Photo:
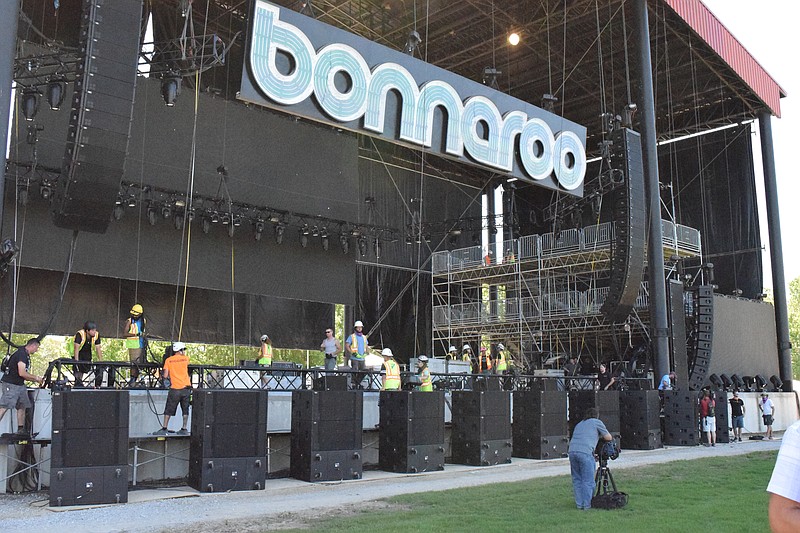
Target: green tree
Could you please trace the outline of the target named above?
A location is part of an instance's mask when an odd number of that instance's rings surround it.
[[[794,379],[800,379],[800,276],[790,282],[789,287],[788,310],[789,329],[790,341],[792,345],[792,372]]]

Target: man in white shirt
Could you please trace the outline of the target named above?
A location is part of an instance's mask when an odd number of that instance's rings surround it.
[[[773,402],[769,398],[767,392],[762,392],[760,401],[758,403],[759,409],[762,413],[763,422],[766,427],[766,439],[772,440],[773,438],[772,427],[775,410]]]
[[[774,533],[795,532],[800,531],[800,421],[790,426],[783,435],[782,443],[767,491],[771,493],[769,505],[769,520],[771,529]]]

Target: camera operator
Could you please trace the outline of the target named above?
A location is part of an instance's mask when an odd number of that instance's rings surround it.
[[[569,459],[575,500],[578,509],[586,510],[591,508],[591,502],[595,484],[595,464],[594,451],[599,439],[606,441],[611,441],[613,437],[608,431],[602,421],[598,419],[599,413],[596,408],[589,408],[586,412],[584,419],[576,425],[569,446]]]

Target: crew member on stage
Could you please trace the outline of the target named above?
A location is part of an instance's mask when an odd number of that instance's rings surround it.
[[[447,358],[449,360],[457,360],[458,358],[457,348],[456,347],[451,345],[449,348]]]
[[[496,373],[501,375],[506,373],[508,369],[508,362],[505,353],[505,347],[502,343],[498,343],[497,348],[496,369]]]
[[[355,388],[361,388],[361,380],[363,379],[365,367],[365,357],[369,352],[369,348],[367,336],[363,334],[363,322],[359,320],[355,322],[353,332],[346,340],[346,348],[345,353],[349,355],[350,368],[355,371],[354,378],[354,384]]]
[[[381,353],[384,361],[383,364],[383,373],[381,390],[392,391],[400,390],[401,386],[400,369],[398,364],[394,359],[393,351],[389,348],[384,348]]]
[[[478,361],[478,373],[484,375],[490,375],[492,372],[492,360],[491,356],[485,347],[480,347],[480,354],[477,359]]]
[[[428,358],[424,354],[417,357],[417,372],[419,377],[420,383],[418,390],[422,392],[432,392],[433,390],[432,380],[430,372],[428,368]]]
[[[257,360],[257,364],[264,367],[268,367],[272,365],[273,359],[273,350],[272,341],[265,333],[260,339],[261,343],[259,357]],[[261,372],[261,382],[262,388],[267,388],[270,375],[266,372]]]
[[[469,344],[464,344],[462,348],[462,361],[467,362],[473,364],[473,360],[474,356],[472,350],[472,349]]]
[[[90,321],[86,321],[82,329],[78,330],[74,338],[74,359],[82,362],[75,365],[75,385],[79,387],[83,385],[82,379],[84,373],[90,371],[92,358],[92,348],[94,346],[98,362],[102,360],[102,350],[101,341],[96,323]],[[103,375],[103,370],[101,366],[97,366],[95,370],[95,387],[101,387]],[[109,386],[113,386],[113,375],[109,369]]]
[[[325,355],[324,366],[325,364],[325,370],[335,370],[337,362],[338,354],[342,352],[342,348],[340,342],[334,336],[333,328],[327,328],[325,332],[326,337],[320,346]]]
[[[601,363],[599,367],[598,378],[597,376],[598,384],[599,391],[612,390],[616,382],[616,377],[611,376],[610,372],[608,372],[605,364]]]
[[[123,329],[125,337],[125,345],[128,350],[129,356],[129,360],[132,364],[130,372],[130,385],[134,384],[139,375],[139,370],[138,365],[145,362],[145,352],[146,344],[145,333],[147,322],[143,312],[143,306],[137,303],[131,308],[129,317],[126,321]]]
[[[25,434],[25,409],[32,407],[24,381],[31,381],[42,384],[43,378],[27,372],[30,365],[30,356],[38,350],[40,343],[38,338],[31,338],[26,342],[25,346],[21,347],[12,354],[8,362],[8,367],[2,378],[2,396],[0,396],[0,422],[8,409],[17,408],[18,434]]]
[[[173,355],[167,358],[163,365],[162,377],[169,380],[170,386],[164,412],[163,427],[154,434],[159,435],[169,434],[168,425],[170,418],[176,414],[180,403],[182,415],[182,426],[177,435],[189,435],[187,427],[191,392],[191,382],[188,372],[189,359],[185,352],[187,346],[182,342],[174,342],[172,346]]]

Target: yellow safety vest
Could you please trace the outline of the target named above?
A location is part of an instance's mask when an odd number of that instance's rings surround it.
[[[260,356],[258,360],[258,364],[265,366],[271,366],[273,358],[273,349],[271,345],[267,344],[266,347],[265,354]]]
[[[465,352],[462,356],[462,361],[469,362],[471,361],[471,357],[470,357],[469,353]]]
[[[85,330],[82,329],[77,332],[77,335],[80,335],[81,340],[79,344],[79,352],[81,348],[82,349],[86,342],[86,334]],[[91,340],[91,344],[94,345],[99,337],[99,332],[96,332],[94,336],[92,336]]]
[[[125,336],[125,345],[127,349],[136,349],[141,348],[141,340],[140,338],[143,331],[139,331],[139,329],[135,319],[131,318],[130,321],[130,326],[128,331]],[[144,329],[146,325],[146,321],[142,316],[142,329]]]
[[[429,369],[425,368],[420,372],[420,377],[421,383],[419,387],[419,391],[424,392],[433,392],[432,380]]]
[[[366,336],[362,334],[364,340],[364,344],[365,352],[362,354],[358,352],[358,342],[356,333],[352,333],[349,346],[350,346],[351,359],[358,360],[363,360],[367,351],[368,347],[368,340]]]
[[[401,386],[400,368],[396,361],[390,359],[385,361],[383,365],[385,369],[385,383],[384,390],[400,390]]]
[[[507,370],[507,361],[503,350],[498,353],[498,358],[496,370],[499,372],[502,372]]]

